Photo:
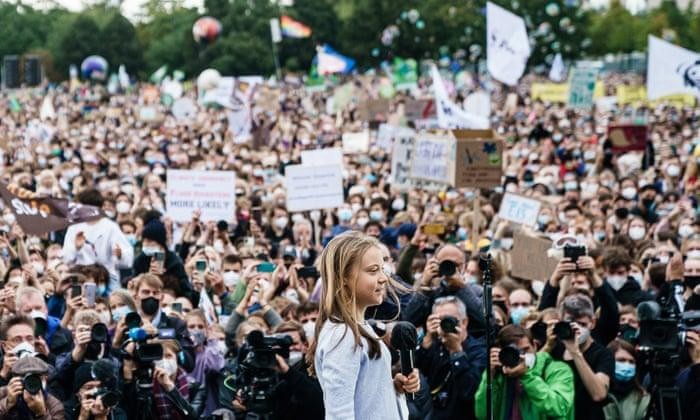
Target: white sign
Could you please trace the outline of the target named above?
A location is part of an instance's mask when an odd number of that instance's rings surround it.
[[[363,153],[367,153],[369,149],[370,137],[368,130],[363,132],[349,133],[343,133],[342,138],[342,142],[343,152],[348,154]]]
[[[454,140],[430,136],[416,137],[414,148],[414,152],[412,157],[410,173],[412,178],[416,178],[444,183],[451,183],[452,177],[450,162],[454,162],[454,148],[455,144]]]
[[[487,2],[487,68],[493,78],[505,84],[513,86],[517,84],[518,80],[523,74],[531,51],[525,23],[521,17],[495,4]]]
[[[391,151],[394,144],[399,137],[409,137],[414,135],[415,131],[407,127],[393,125],[385,123],[379,125],[377,133],[376,146],[387,152]]]
[[[415,138],[412,134],[411,136],[401,136],[396,138],[394,142],[393,149],[391,167],[391,185],[403,190],[410,189],[413,185],[410,179],[410,172]]]
[[[142,106],[139,110],[139,119],[142,121],[155,121],[157,118],[157,112],[155,108],[151,106]]]
[[[321,148],[323,149],[305,150],[301,151],[301,161],[303,166],[317,166],[338,165],[343,166],[343,151],[339,148]]]
[[[201,210],[201,220],[206,221],[217,221],[222,220],[231,221],[235,214],[235,172],[229,171],[204,171],[167,169],[167,183],[166,206],[167,215],[175,221],[185,222],[191,220],[193,210]]]
[[[433,65],[431,71],[433,82],[433,86],[436,102],[438,124],[440,128],[449,129],[488,129],[490,124],[488,119],[477,115],[470,114],[451,101],[449,97],[437,67]]]
[[[700,65],[698,61],[700,57],[698,53],[675,45],[650,35],[648,43],[647,94],[649,100],[655,100],[665,96],[677,94],[688,94],[700,96]]]
[[[541,202],[537,200],[511,193],[505,193],[500,207],[499,214],[500,218],[511,222],[533,227],[536,225],[541,206]]]
[[[491,98],[489,93],[483,90],[479,90],[470,94],[466,99],[464,103],[464,107],[465,111],[474,115],[480,116],[484,118],[489,118],[491,111]]]
[[[566,70],[561,53],[557,53],[550,69],[549,75],[549,79],[555,82],[560,83],[565,81],[567,74]]]
[[[341,206],[344,201],[342,171],[342,166],[338,165],[318,166],[290,165],[285,168],[285,183],[287,195],[287,209],[292,212],[297,212],[311,210],[333,208]]]
[[[189,120],[193,119],[196,115],[198,110],[196,103],[192,99],[185,97],[175,100],[171,109],[172,114],[177,120],[182,121]]]

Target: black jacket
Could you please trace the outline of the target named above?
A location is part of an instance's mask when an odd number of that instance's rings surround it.
[[[171,251],[167,250],[165,254],[165,272],[162,277],[165,288],[170,288],[174,290],[178,296],[184,296],[191,300],[194,306],[198,306],[198,302],[193,300],[193,289],[183,263],[179,256]],[[135,258],[133,266],[134,276],[149,272],[150,267],[151,257],[141,253]]]
[[[161,312],[160,317],[160,323],[156,326],[158,330],[169,329],[174,329],[175,333],[175,338],[178,342],[182,351],[182,359],[178,360],[180,366],[188,372],[190,372],[194,369],[195,363],[195,349],[186,326],[185,322],[177,318],[172,317],[168,317],[165,313]]]
[[[302,419],[312,420],[316,419],[320,420],[324,419],[324,411],[323,394],[318,380],[309,376],[307,372],[308,367],[303,359],[298,363],[290,368],[287,373],[280,375],[280,383],[276,391],[278,396],[274,414],[272,418],[278,420],[285,420]]]
[[[429,294],[417,292],[412,294],[404,312],[401,313],[402,319],[410,322],[417,327],[424,325],[431,312],[434,301],[437,297],[449,295],[453,295],[460,299],[466,306],[469,320],[468,327],[468,331],[470,335],[481,336],[484,334],[486,324],[484,319],[482,302],[478,293],[478,286],[468,285],[456,291],[450,292],[443,290]]]

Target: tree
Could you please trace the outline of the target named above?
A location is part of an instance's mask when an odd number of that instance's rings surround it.
[[[646,49],[646,31],[644,22],[641,18],[633,16],[618,0],[613,0],[606,12],[593,17],[590,32],[590,38],[592,42],[591,54],[595,56],[599,56],[609,53],[627,53]]]
[[[114,12],[106,24],[101,30],[101,50],[103,55],[111,65],[112,71],[116,70],[119,65],[124,64],[129,72],[134,73],[143,70],[143,52],[142,47],[136,35],[136,31],[133,25],[123,16],[118,12]]]
[[[99,37],[95,35],[100,33],[99,27],[91,17],[85,14],[78,15],[68,15],[65,20],[61,19],[54,25],[54,35],[56,38],[56,43],[52,50],[54,57],[55,66],[67,76],[69,65],[74,64],[79,67],[85,57],[102,52]],[[63,23],[69,23],[63,27]]]

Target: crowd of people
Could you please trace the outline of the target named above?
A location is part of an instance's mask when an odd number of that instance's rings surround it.
[[[492,129],[505,140],[503,185],[493,189],[392,187],[390,151],[373,145],[367,154],[344,154],[344,204],[337,208],[292,213],[286,208],[285,166],[299,162],[301,150],[339,146],[342,132],[377,126],[359,119],[356,101],[335,112],[327,103],[331,91],[311,93],[287,84],[280,87],[279,107],[269,110],[254,105],[251,136],[233,132],[226,108],[202,108],[186,123],[159,109],[164,117],[154,122],[139,118],[140,90],[111,95],[96,85],[72,90],[65,86],[4,94],[0,103],[1,180],[35,192],[101,208],[103,217],[39,237],[25,234],[8,202],[3,204],[0,222],[0,348],[0,418],[7,419],[372,419],[487,419],[489,398],[496,419],[641,419],[669,401],[658,398],[661,389],[676,389],[677,416],[689,419],[700,410],[700,315],[700,246],[697,181],[700,152],[700,109],[665,105],[636,109],[618,105],[609,110],[579,110],[531,99],[523,86],[514,107],[505,107],[506,91],[493,92]],[[229,220],[204,220],[197,210],[186,224],[171,220],[166,205],[167,169],[235,170],[236,211]],[[572,239],[584,253],[569,254],[566,243],[551,277],[536,279],[518,278],[513,256],[515,235],[566,242]],[[649,127],[649,143],[645,151],[618,153],[611,148],[605,127],[633,115]],[[543,204],[534,227],[513,224],[497,216],[505,192],[538,199]],[[397,321],[408,321],[418,329],[413,370],[402,370],[399,349],[392,347],[392,330]],[[483,254],[491,254],[492,317],[484,313],[484,267],[478,263]],[[393,98],[385,119],[402,124],[404,93]],[[40,122],[40,107],[46,95],[51,95],[56,115]],[[356,83],[367,97],[377,97],[380,83]],[[429,81],[422,80],[414,96],[431,96]],[[629,76],[608,75],[609,83]],[[653,310],[651,318],[636,306]]]

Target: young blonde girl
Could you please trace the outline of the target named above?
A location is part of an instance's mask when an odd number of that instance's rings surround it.
[[[382,303],[387,287],[391,290],[392,280],[384,271],[383,253],[377,240],[358,232],[350,232],[338,236],[331,240],[320,256],[318,265],[322,283],[319,317],[316,322],[316,338],[307,355],[311,373],[317,376],[323,391],[326,419],[395,419],[406,418],[405,400],[399,397],[401,393],[412,393],[419,390],[419,382],[417,369],[408,377],[398,374],[392,381],[390,351],[364,320],[365,309]]]

